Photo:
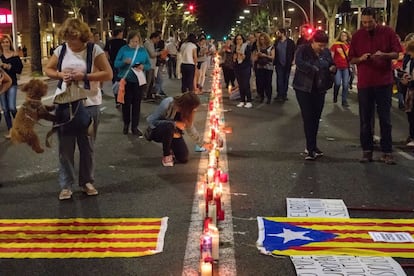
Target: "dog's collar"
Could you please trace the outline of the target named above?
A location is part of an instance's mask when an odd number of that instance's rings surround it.
[[[37,99],[29,98],[31,97],[26,97],[26,100],[32,102],[41,102],[41,100]]]

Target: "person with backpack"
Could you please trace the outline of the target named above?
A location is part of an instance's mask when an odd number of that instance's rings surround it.
[[[99,81],[107,81],[112,79],[112,70],[103,50],[97,45],[88,42],[91,34],[89,26],[77,18],[69,18],[62,25],[59,35],[65,43],[57,47],[46,66],[45,71],[48,77],[58,80],[58,86],[55,93],[54,101],[57,105],[56,112],[57,121],[55,126],[58,130],[59,147],[59,183],[61,190],[59,196],[60,200],[70,199],[72,195],[72,187],[75,181],[74,155],[76,143],[79,149],[79,187],[89,196],[99,194],[94,186],[95,182],[94,142],[99,121],[99,105],[103,102],[99,87]]]

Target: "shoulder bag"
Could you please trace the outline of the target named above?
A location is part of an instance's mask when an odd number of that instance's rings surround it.
[[[123,104],[125,103],[124,96],[125,98],[125,92],[126,78],[131,68],[132,68],[133,62],[134,61],[138,51],[139,47],[136,47],[131,63],[129,67],[123,76],[118,82],[117,80],[118,85],[117,102]],[[116,84],[115,82],[114,87]]]

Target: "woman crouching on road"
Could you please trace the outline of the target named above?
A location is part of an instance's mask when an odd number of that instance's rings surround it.
[[[310,44],[304,44],[298,47],[295,56],[296,69],[293,83],[293,87],[296,93],[297,100],[301,110],[306,140],[305,160],[315,160],[317,156],[322,156],[323,152],[317,147],[317,135],[319,126],[319,122],[324,105],[326,91],[332,87],[336,70],[330,51],[327,47],[328,37],[324,31],[319,30],[312,36]]]
[[[212,145],[203,141],[203,137],[200,136],[193,124],[196,109],[200,104],[199,97],[193,92],[186,92],[181,95],[174,97],[169,97],[164,99],[152,114],[147,117],[147,122],[152,130],[149,138],[154,141],[163,144],[163,155],[162,162],[163,166],[174,166],[174,157],[177,162],[186,163],[188,159],[189,152],[183,136],[183,131],[186,130],[190,137],[196,142],[198,146],[203,147],[209,150],[212,148]]]

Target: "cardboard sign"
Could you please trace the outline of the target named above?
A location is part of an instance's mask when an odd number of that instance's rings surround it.
[[[345,218],[349,218],[348,211],[342,199],[321,199],[299,198],[286,198],[287,206],[287,217],[308,217]]]
[[[372,276],[377,275],[400,276],[406,276],[406,274],[398,263],[390,257],[365,257],[343,256],[290,256],[295,268],[298,276],[331,276],[335,275],[348,276]]]

